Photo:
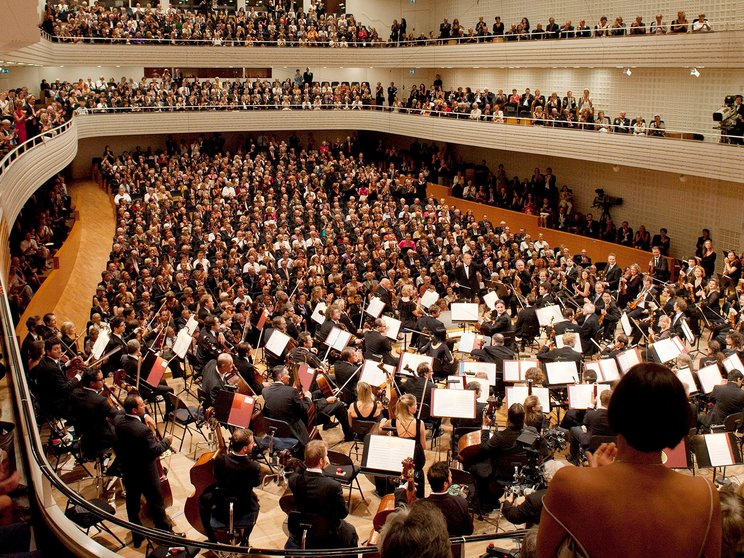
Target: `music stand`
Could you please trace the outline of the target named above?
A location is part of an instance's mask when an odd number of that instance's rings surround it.
[[[413,458],[415,449],[416,440],[382,435],[367,434],[365,438],[364,449],[360,471],[365,474],[390,477],[399,477],[402,471],[402,463],[405,458]]]
[[[727,484],[730,482],[726,477],[726,470],[727,466],[734,465],[742,463],[742,454],[734,433],[732,432],[726,432],[722,433],[697,435],[691,437],[692,452],[694,453],[698,469],[713,468],[713,474],[714,482],[720,484]],[[721,468],[723,476],[719,479],[716,478],[716,469]]]
[[[222,390],[217,393],[214,404],[215,416],[218,422],[228,427],[249,428],[255,404],[255,398],[253,397],[227,390]]]

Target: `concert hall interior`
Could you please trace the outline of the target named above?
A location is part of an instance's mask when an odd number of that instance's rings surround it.
[[[744,552],[744,276],[744,80],[744,19],[739,1],[591,0],[581,3],[468,0],[0,0],[0,329],[0,556],[287,556],[590,556],[737,556]]]

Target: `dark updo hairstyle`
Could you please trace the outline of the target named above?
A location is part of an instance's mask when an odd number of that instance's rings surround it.
[[[608,408],[608,418],[611,427],[618,435],[622,435],[631,447],[642,452],[655,452],[676,447],[689,431],[691,408],[687,399],[685,388],[670,369],[662,365],[653,363],[642,363],[634,366],[624,375],[615,388]]]

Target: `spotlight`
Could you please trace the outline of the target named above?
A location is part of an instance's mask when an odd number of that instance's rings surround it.
[[[690,75],[697,78],[700,76],[700,73],[696,67],[692,67],[694,68],[691,68]]]
[[[632,72],[630,68],[626,68],[623,73],[627,76],[630,77],[632,74]]]

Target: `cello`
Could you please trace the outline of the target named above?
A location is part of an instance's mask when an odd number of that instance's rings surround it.
[[[217,442],[217,450],[203,453],[192,467],[190,471],[190,481],[196,490],[186,499],[184,506],[184,514],[189,523],[199,532],[206,535],[204,527],[202,523],[199,511],[199,500],[205,490],[216,482],[214,475],[214,460],[221,453],[226,452],[226,446],[220,425],[212,415],[209,419],[209,425],[215,435]]]
[[[494,396],[488,396],[487,405],[483,411],[483,424],[482,428],[462,435],[458,441],[458,460],[465,467],[474,461],[480,455],[482,439],[482,429],[486,429],[495,422],[495,415],[498,399]]]
[[[388,516],[396,510],[395,499],[395,493],[391,493],[383,496],[373,519],[373,528],[367,542],[367,546],[376,546],[379,541],[380,533]],[[414,464],[413,459],[409,457],[402,461],[401,483],[405,483],[405,489],[406,505],[411,506],[416,500],[416,487],[414,479]]]

